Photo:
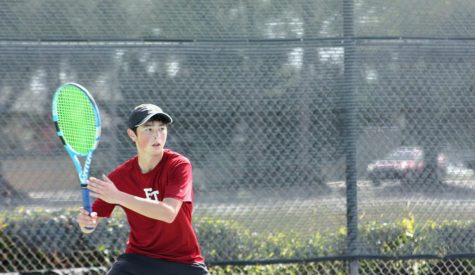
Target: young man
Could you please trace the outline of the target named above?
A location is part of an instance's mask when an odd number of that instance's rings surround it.
[[[137,155],[120,165],[107,176],[104,175],[102,179],[91,177],[88,183],[88,188],[96,199],[93,205],[93,211],[90,215],[82,207],[77,219],[81,230],[85,233],[92,233],[99,222],[100,218],[109,218],[116,204],[124,209],[130,226],[130,232],[125,253],[120,256],[108,272],[109,275],[128,274],[208,274],[192,224],[193,193],[192,186],[192,169],[190,161],[182,155],[164,148],[167,138],[168,125],[172,123],[172,118],[156,105],[150,104],[143,104],[134,108],[129,117],[127,134],[137,147]]]

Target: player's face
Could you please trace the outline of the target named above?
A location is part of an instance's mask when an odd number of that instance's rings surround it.
[[[153,155],[157,154],[161,154],[164,148],[166,142],[167,136],[167,125],[162,122],[158,121],[150,121],[142,125],[137,128],[137,133],[135,141],[137,145],[138,152]]]

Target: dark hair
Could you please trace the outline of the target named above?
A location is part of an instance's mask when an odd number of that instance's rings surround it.
[[[170,123],[169,124],[165,117],[158,115],[156,115],[152,117],[146,122],[149,122],[158,121],[163,123],[168,126]],[[135,133],[133,134],[137,135],[137,130],[138,126],[136,126],[130,129]]]

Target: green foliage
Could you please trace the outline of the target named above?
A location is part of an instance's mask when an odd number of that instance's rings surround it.
[[[28,210],[20,208],[14,212],[1,213],[0,218],[0,246],[2,253],[6,253],[5,260],[0,267],[0,272],[9,271],[18,271],[18,267],[24,270],[40,270],[45,269],[100,266],[110,263],[124,248],[123,244],[128,228],[121,223],[113,219],[107,221],[108,226],[101,225],[95,233],[89,236],[82,234],[76,223],[77,210],[52,211],[39,209],[33,210]]]
[[[58,211],[18,209],[12,212],[0,213],[0,250],[2,262],[0,272],[15,272],[25,270],[45,270],[69,268],[109,266],[124,250],[128,232],[128,227],[122,213],[117,214],[100,225],[92,235],[85,235],[80,232],[75,221],[77,210],[64,210]],[[256,233],[236,221],[205,217],[195,221],[195,229],[202,248],[202,252],[214,274],[292,274],[321,273],[344,274],[346,269],[343,261],[304,262],[307,259],[329,256],[345,256],[346,228],[332,232],[317,232],[312,236],[303,236],[297,232]],[[464,221],[450,221],[417,223],[413,215],[409,215],[401,220],[391,224],[368,223],[360,226],[359,232],[361,255],[391,256],[432,255],[436,253],[441,257],[452,254],[474,251],[475,247],[466,240],[466,236],[473,235],[475,228],[473,223]],[[409,272],[413,274],[425,274],[444,267],[444,260],[403,260],[386,261],[360,260],[360,269],[364,274],[378,272],[389,274]],[[282,259],[295,261],[297,263],[235,266],[214,266],[213,263],[229,261],[262,261],[273,260],[277,262]],[[460,264],[472,265],[474,261],[464,261]]]
[[[475,232],[475,223],[468,221],[461,221],[457,220],[447,221],[434,221],[430,220],[423,223],[417,223],[413,215],[408,213],[408,217],[403,218],[401,221],[393,223],[380,223],[373,222],[360,226],[361,254],[393,256],[424,255],[436,255],[442,257],[452,254],[461,254],[473,252],[475,247],[468,238]]]
[[[250,246],[251,233],[248,229],[233,221],[222,220],[209,218],[204,218],[194,224],[195,231],[199,239],[203,254],[207,256],[207,261],[218,261],[224,259],[241,259],[246,260],[252,257]]]

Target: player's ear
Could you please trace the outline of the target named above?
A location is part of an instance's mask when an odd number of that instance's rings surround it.
[[[137,137],[133,130],[129,129],[127,129],[127,133],[129,137],[130,137],[133,142],[134,142],[136,141]]]

